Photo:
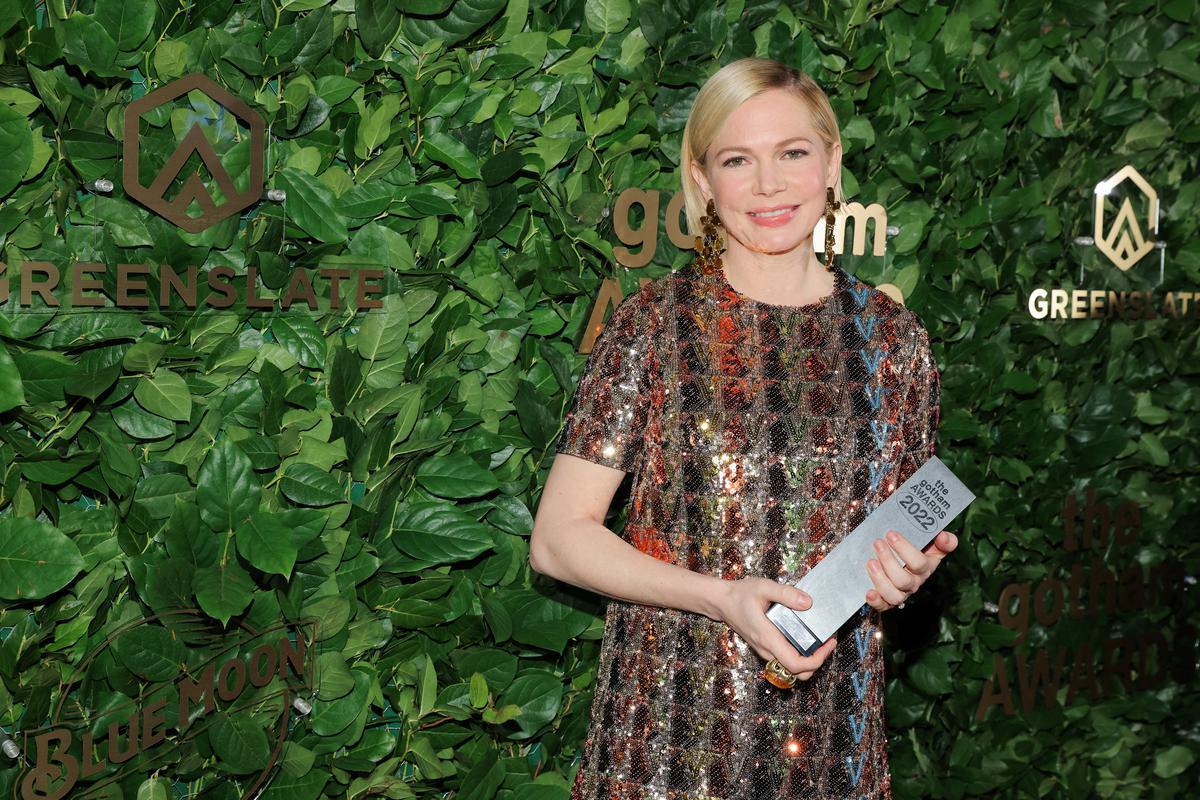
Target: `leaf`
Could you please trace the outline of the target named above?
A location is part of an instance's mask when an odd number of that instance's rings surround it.
[[[402,16],[396,3],[391,0],[357,0],[354,7],[357,31],[365,49],[372,57],[382,56],[388,45],[394,38],[400,27]]]
[[[258,506],[261,493],[261,487],[250,460],[226,435],[209,451],[197,475],[197,499],[202,521],[215,532],[230,531],[240,527]]]
[[[144,409],[166,419],[187,422],[191,416],[192,400],[190,390],[182,377],[168,369],[158,369],[152,376],[139,379],[134,391],[134,396]]]
[[[438,132],[427,135],[424,141],[424,148],[433,160],[451,167],[460,178],[469,179],[478,179],[480,175],[480,167],[478,159],[458,140],[445,133]]]
[[[193,576],[192,585],[200,607],[205,613],[224,624],[232,617],[244,611],[250,604],[254,589],[254,584],[248,573],[233,560],[210,567],[204,567],[197,569]]]
[[[41,599],[63,588],[84,568],[84,562],[77,546],[58,529],[46,522],[9,515],[0,518],[0,598],[12,600]]]
[[[345,500],[345,492],[335,479],[326,472],[308,464],[293,463],[286,468],[280,483],[281,490],[287,498],[302,505],[321,507]]]
[[[452,452],[446,455],[425,460],[418,467],[415,474],[418,483],[435,495],[448,498],[464,498],[480,496],[496,490],[499,485],[494,475],[489,471],[480,466],[466,454],[461,452]]]
[[[0,198],[7,196],[23,178],[31,163],[33,156],[33,138],[29,120],[8,105],[0,103],[0,152],[5,152],[5,158],[0,160]]]
[[[570,639],[583,631],[591,620],[591,615],[575,608],[555,597],[548,597],[536,592],[530,592],[517,595],[525,601],[516,606],[509,605],[513,620],[512,639],[561,653]]]
[[[285,773],[274,777],[261,796],[261,800],[316,800],[332,776],[328,771],[318,768],[313,768],[302,776],[294,777]]]
[[[508,0],[456,0],[450,7],[449,13],[434,19],[424,19],[410,15],[405,18],[402,24],[407,38],[412,44],[421,47],[435,40],[440,40],[447,46],[453,45],[467,38],[500,14]]]
[[[103,76],[119,74],[120,69],[116,64],[118,48],[112,36],[95,18],[79,13],[74,13],[62,23],[65,39],[62,51],[68,62],[81,67],[85,73],[90,71]]]
[[[310,317],[300,315],[276,316],[271,323],[271,331],[286,350],[303,366],[311,369],[324,366],[325,353],[328,342]]]
[[[522,739],[530,737],[555,718],[561,705],[564,686],[562,681],[551,672],[538,669],[529,669],[517,677],[497,702],[497,706],[512,704],[521,708],[521,713],[516,722],[522,733],[516,737]]]
[[[26,401],[19,371],[2,343],[0,343],[0,413],[24,405]]]
[[[393,525],[391,540],[396,547],[411,557],[433,564],[448,563],[472,558],[494,546],[492,536],[487,526],[474,520],[453,505],[441,503],[412,503],[401,508]]]
[[[356,340],[356,347],[360,356],[369,361],[385,360],[401,349],[408,334],[409,322],[407,306],[402,295],[390,295],[383,299],[383,308],[367,314],[360,327]]]
[[[177,679],[187,661],[188,652],[186,647],[167,629],[151,624],[144,624],[135,627],[121,634],[114,642],[116,655],[124,666],[138,676],[148,681],[165,682]]]
[[[1153,115],[1135,123],[1127,129],[1118,147],[1122,151],[1156,149],[1172,134],[1171,126],[1165,119],[1157,115]]]
[[[517,149],[506,149],[490,157],[482,166],[480,172],[483,179],[489,187],[495,186],[506,182],[524,168],[525,162],[523,154]]]
[[[1196,757],[1192,750],[1183,745],[1175,745],[1157,754],[1155,758],[1154,773],[1158,778],[1169,779],[1181,774],[1189,768],[1195,761]]]
[[[476,672],[471,676],[469,694],[470,701],[472,706],[477,709],[482,709],[487,705],[489,696],[488,686],[486,680],[482,674]]]
[[[927,649],[916,663],[911,666],[908,673],[913,684],[922,691],[928,694],[937,695],[950,693],[954,686],[946,656],[946,647],[945,648]]]
[[[153,0],[97,0],[95,7],[95,18],[114,40],[118,51],[133,51],[148,38],[155,19],[156,6]]]
[[[161,439],[172,435],[175,431],[175,424],[168,420],[145,411],[131,399],[122,405],[113,408],[111,412],[114,420],[121,431],[136,439],[147,440]]]
[[[586,0],[584,7],[584,17],[588,27],[596,33],[609,34],[622,31],[628,22],[631,15],[629,0]]]
[[[228,771],[240,774],[250,773],[266,767],[270,756],[271,746],[265,731],[249,714],[233,712],[219,712],[218,716],[208,731],[208,736],[214,752]]]
[[[499,762],[497,752],[493,749],[488,749],[480,760],[471,767],[462,778],[462,789],[454,794],[457,800],[490,800],[495,797],[497,790],[503,782],[505,777],[505,770]]]
[[[172,795],[168,793],[171,786],[169,782],[164,779],[158,778],[149,778],[141,783],[137,791],[136,800],[169,800]]]
[[[298,546],[293,540],[290,530],[281,518],[267,511],[259,510],[236,528],[235,535],[238,551],[251,565],[264,572],[282,575],[286,577],[290,576],[298,551]]]
[[[327,243],[342,243],[349,237],[345,222],[337,208],[337,202],[332,192],[313,176],[292,167],[284,167],[276,176],[277,185],[287,193],[284,208],[288,216],[306,233],[319,241]]]
[[[332,736],[339,733],[351,724],[360,713],[366,708],[372,679],[360,669],[351,670],[354,686],[350,692],[336,699],[324,700],[319,697],[312,701],[313,710],[309,718],[309,723],[314,733],[320,736]]]

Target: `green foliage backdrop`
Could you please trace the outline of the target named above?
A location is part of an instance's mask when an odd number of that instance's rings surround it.
[[[1183,683],[975,722],[983,682],[1014,644],[991,607],[1007,583],[1060,575],[1073,563],[1062,547],[1061,500],[1092,486],[1104,501],[1134,500],[1144,515],[1137,545],[1105,554],[1111,564],[1175,562],[1196,573],[1198,340],[1194,320],[1032,322],[1023,301],[1039,285],[1116,288],[1157,277],[1157,264],[1123,275],[1070,241],[1091,231],[1091,185],[1133,162],[1162,197],[1167,289],[1200,289],[1197,156],[1200,139],[1200,20],[1194,0],[1024,3],[976,0],[949,6],[918,0],[808,4],[698,0],[269,0],[0,2],[0,233],[9,274],[25,261],[257,268],[270,295],[281,292],[294,268],[387,268],[385,308],[358,318],[342,309],[267,311],[62,310],[0,307],[0,599],[0,723],[10,734],[44,725],[71,668],[119,626],[172,609],[198,607],[211,621],[207,633],[308,617],[319,621],[317,712],[298,724],[267,797],[565,798],[585,730],[601,625],[599,602],[529,574],[527,535],[554,438],[581,363],[575,348],[599,280],[616,273],[608,208],[626,186],[675,190],[679,138],[692,95],[718,64],[753,53],[783,59],[810,72],[831,92],[845,136],[848,195],[884,205],[900,230],[884,258],[844,259],[865,280],[899,284],[930,329],[944,374],[942,452],[981,497],[963,529],[964,547],[922,599],[893,620],[889,700],[892,765],[897,797],[1180,797],[1197,784],[1197,696]],[[270,125],[267,185],[288,191],[282,206],[265,201],[201,234],[188,234],[124,198],[119,162],[123,107],[133,98],[191,71],[203,72],[260,110]],[[250,740],[259,717],[240,713],[217,732],[143,758],[136,773],[101,797],[235,796],[264,753],[229,745],[230,729]],[[110,658],[85,704],[97,710],[136,696],[154,676],[134,661]],[[1081,636],[1110,623],[1093,620],[1030,631],[1029,644]],[[212,116],[203,103],[149,121],[151,149],[188,116]],[[664,243],[649,268],[620,276],[627,289],[687,258]],[[1196,611],[1183,593],[1142,616],[1154,626]],[[100,176],[118,183],[111,196],[92,196],[83,185]],[[228,139],[227,164],[246,158],[245,144]],[[19,769],[3,767],[0,790],[10,795]]]

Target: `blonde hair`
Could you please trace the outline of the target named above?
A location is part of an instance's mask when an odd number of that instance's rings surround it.
[[[775,60],[759,58],[744,58],[725,65],[708,79],[697,94],[684,129],[681,148],[680,171],[689,232],[695,233],[700,230],[699,219],[704,214],[706,202],[703,193],[691,174],[690,165],[694,161],[704,166],[707,151],[729,115],[745,101],[769,89],[785,89],[801,99],[810,111],[815,129],[828,155],[841,140],[838,122],[827,95],[815,81],[805,73]],[[836,200],[843,201],[840,170],[834,185]]]

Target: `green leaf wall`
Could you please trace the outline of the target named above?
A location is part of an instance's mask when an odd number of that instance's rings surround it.
[[[1196,319],[1033,321],[1025,303],[1034,288],[1147,289],[1159,281],[1157,253],[1125,274],[1073,239],[1091,233],[1094,183],[1133,163],[1162,199],[1163,292],[1199,290],[1200,15],[1195,2],[744,2],[601,0],[296,0],[0,2],[0,240],[10,282],[23,262],[143,264],[258,271],[263,295],[282,296],[295,269],[385,269],[380,310],[309,309],[83,310],[0,305],[0,725],[11,735],[45,726],[62,694],[95,711],[138,697],[159,673],[110,654],[98,661],[87,690],[61,682],[121,626],[180,609],[199,608],[205,622],[138,641],[178,659],[174,636],[219,647],[239,627],[316,619],[314,714],[296,723],[265,797],[564,798],[583,743],[602,622],[599,600],[531,574],[527,561],[531,515],[582,359],[576,351],[601,279],[616,276],[626,290],[687,260],[662,233],[650,267],[617,268],[610,208],[625,187],[676,191],[679,138],[694,92],[722,62],[758,53],[807,69],[829,90],[843,127],[847,194],[885,207],[898,231],[883,258],[844,256],[843,264],[870,282],[900,285],[933,336],[943,378],[942,455],[980,495],[960,531],[965,544],[918,601],[888,620],[890,758],[897,797],[1185,797],[1200,777],[1195,664],[1196,515],[1200,513]],[[200,234],[186,233],[124,195],[119,145],[126,103],[189,72],[202,72],[260,111],[268,123],[267,186],[287,191],[283,205],[264,200]],[[227,713],[181,748],[165,743],[95,797],[238,797],[262,764],[266,717],[246,709]],[[1078,564],[1092,572],[1172,565],[1173,582],[1138,607],[1032,621],[1016,643],[1005,587],[1068,577]],[[1162,630],[1170,675],[1153,686],[1088,676],[1079,650]],[[1096,502],[1138,509],[1137,535],[1068,552],[1063,504]],[[1067,665],[1059,693],[1040,694],[1016,669],[1040,652]],[[1015,707],[976,715],[998,658],[1007,666]],[[158,154],[175,146],[166,115],[149,124],[145,145]],[[249,162],[244,140],[220,153],[233,173]],[[23,771],[3,760],[0,789],[11,797]],[[109,197],[84,188],[97,177],[118,184]]]

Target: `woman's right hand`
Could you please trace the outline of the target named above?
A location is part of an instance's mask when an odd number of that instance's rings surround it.
[[[811,656],[806,657],[800,654],[766,616],[766,612],[772,603],[777,602],[800,612],[812,606],[811,597],[795,587],[760,577],[749,577],[724,582],[722,595],[716,603],[721,620],[728,625],[765,661],[775,659],[800,680],[807,681],[832,653],[836,644],[836,638],[829,639]]]

